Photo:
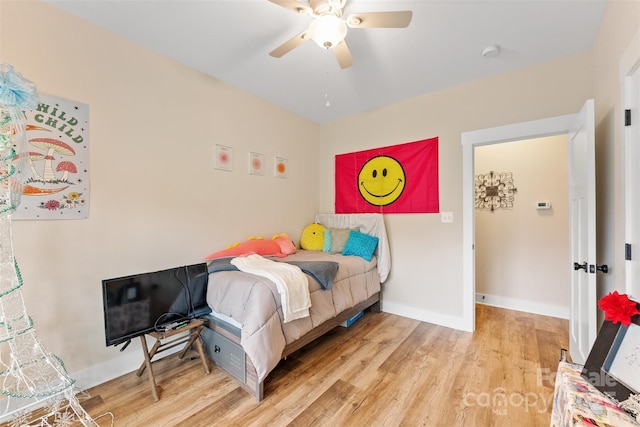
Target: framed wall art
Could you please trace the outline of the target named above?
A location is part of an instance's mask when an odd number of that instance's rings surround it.
[[[253,175],[264,175],[264,154],[253,152],[249,152],[249,173]]]
[[[604,321],[582,370],[582,375],[599,390],[619,402],[627,400],[631,395],[640,393],[640,338],[640,315],[634,315],[631,319],[631,323],[627,326],[607,320]],[[640,302],[635,306],[640,310]]]
[[[232,147],[216,144],[215,147],[215,169],[227,171],[233,171],[233,149]]]
[[[286,178],[288,170],[287,159],[280,157],[275,157],[275,177],[280,178]]]
[[[80,102],[45,94],[39,94],[40,101],[36,109],[25,111],[28,136],[28,164],[29,176],[27,180],[20,205],[11,217],[17,220],[48,219],[86,219],[89,215],[90,188],[89,183],[89,106]]]
[[[640,326],[632,322],[628,327],[620,329],[613,343],[612,348],[606,359],[603,367],[609,374],[623,382],[630,389],[637,393],[640,393]]]

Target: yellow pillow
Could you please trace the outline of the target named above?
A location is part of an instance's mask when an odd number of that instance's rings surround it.
[[[303,229],[300,241],[301,248],[307,250],[322,251],[324,244],[324,232],[325,228],[323,225],[316,223],[307,226]]]

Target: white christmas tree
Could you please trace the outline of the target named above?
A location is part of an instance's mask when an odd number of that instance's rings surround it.
[[[0,64],[0,341],[3,351],[0,360],[0,393],[3,398],[0,402],[0,420],[8,422],[10,426],[63,426],[78,423],[87,426],[99,426],[82,407],[76,397],[74,389],[74,382],[67,373],[61,360],[47,350],[37,337],[34,323],[28,314],[21,290],[23,283],[19,268],[15,260],[12,241],[11,214],[19,204],[24,187],[25,170],[23,164],[28,157],[24,111],[36,108],[38,101],[35,85],[24,78],[9,65]]]

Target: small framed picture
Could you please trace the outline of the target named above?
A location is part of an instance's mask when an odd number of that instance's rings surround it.
[[[623,326],[619,323],[613,323],[608,320],[604,321],[582,370],[582,376],[585,378],[599,390],[621,402],[628,399],[630,395],[640,393],[640,378],[638,374],[640,367],[640,315],[634,315],[629,326]],[[636,305],[640,310],[640,302]]]
[[[233,171],[233,149],[232,147],[216,144],[215,147],[215,159],[214,166],[215,164],[215,169],[229,171]]]
[[[288,168],[287,163],[287,159],[279,157],[275,157],[275,177],[280,178],[286,178],[287,176],[287,170]]]
[[[249,152],[249,173],[253,175],[264,175],[264,154],[255,152]]]
[[[629,389],[636,393],[640,393],[640,375],[638,375],[640,368],[640,326],[632,322],[628,327],[621,327],[618,332],[603,366],[604,370],[608,372],[613,377],[625,384]]]

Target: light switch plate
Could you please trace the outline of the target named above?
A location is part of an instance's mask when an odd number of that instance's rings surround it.
[[[441,212],[441,222],[444,223],[453,223],[453,212]]]

